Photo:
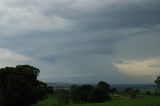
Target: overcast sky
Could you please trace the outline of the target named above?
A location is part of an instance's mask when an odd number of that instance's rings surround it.
[[[39,68],[41,72],[39,78],[39,79],[44,81],[65,82],[80,82],[84,83],[97,82],[101,80],[107,81],[109,83],[153,83],[154,79],[160,74],[160,10],[160,0],[0,0],[0,67],[13,66],[20,64],[29,64]]]

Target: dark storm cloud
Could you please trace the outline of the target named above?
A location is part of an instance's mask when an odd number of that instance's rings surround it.
[[[147,26],[149,27],[153,25],[159,25],[160,23],[160,9],[158,8],[160,3],[160,1],[156,0],[143,0],[139,1],[135,0],[137,1],[130,1],[119,3],[113,5],[107,15],[107,11],[106,13],[106,18],[107,16],[111,18],[111,28],[112,26],[115,27],[147,27]]]
[[[2,45],[0,46],[3,46],[12,50],[14,50],[19,53],[26,54],[24,55],[30,56],[34,58],[41,59],[52,63],[62,56],[70,54],[78,54],[80,53],[106,55],[113,55],[116,51],[115,47],[113,46],[117,43],[127,38],[128,37],[122,36],[118,36],[120,37],[114,36],[105,35],[105,33],[101,34],[100,33],[98,37],[96,34],[82,35],[81,34],[77,35],[70,35],[68,34],[64,35],[60,35],[65,33],[58,34],[61,36],[55,35],[53,34],[55,33],[42,34],[44,33],[36,33],[32,34],[32,32],[30,35],[6,38],[5,41],[6,43]],[[10,41],[10,43],[8,43],[6,42]],[[39,37],[36,36],[38,35]]]
[[[72,7],[71,5],[60,8],[58,11],[57,10],[56,12],[54,7],[44,11],[44,14],[53,15],[57,14],[55,15],[62,17],[76,22],[80,28],[79,30],[97,30],[112,28],[119,28],[138,27],[149,27],[155,25],[159,25],[160,23],[160,10],[159,6],[160,2],[159,0],[144,0],[138,1],[136,0],[134,1],[121,0],[114,3],[111,3],[109,6],[107,2],[104,2],[104,6],[92,11],[85,11],[85,8],[83,12],[83,10]],[[92,8],[92,5],[89,6]]]
[[[127,75],[117,71],[117,70],[112,63],[123,64],[125,61],[118,60],[113,58],[123,57],[124,58],[128,56],[133,58],[138,57],[143,57],[144,54],[147,57],[153,57],[153,55],[159,56],[159,50],[154,51],[156,47],[157,49],[159,44],[158,38],[160,26],[160,10],[159,6],[160,2],[159,0],[104,0],[101,1],[97,0],[63,0],[59,1],[53,0],[9,0],[4,1],[0,1],[0,16],[1,20],[0,25],[0,48],[6,48],[2,51],[13,51],[19,54],[32,58],[31,62],[43,70],[48,70],[47,72],[43,71],[41,75],[47,77],[51,75],[68,75],[73,74],[73,77],[80,73],[82,76],[89,75],[95,72],[95,75],[110,74],[107,76],[116,76],[120,75],[122,77]],[[152,38],[152,34],[154,39],[150,40]],[[125,79],[129,79],[128,77]]]
[[[79,1],[49,2],[39,3],[38,1],[32,2],[33,1],[26,2],[25,0],[21,1],[16,0],[16,3],[8,3],[8,5],[14,7],[23,8],[30,11],[34,10],[38,12],[40,16],[51,17],[56,16],[65,19],[69,20],[74,23],[73,27],[70,27],[66,30],[42,31],[35,29],[30,30],[29,32],[21,33],[21,36],[14,36],[9,38],[5,38],[1,44],[1,47],[8,48],[16,51],[30,56],[48,60],[51,61],[51,56],[53,59],[60,55],[64,55],[70,53],[104,54],[109,55],[113,55],[116,51],[114,45],[126,39],[133,34],[139,33],[139,31],[131,33],[127,34],[121,32],[130,31],[129,28],[149,27],[153,27],[160,24],[160,9],[158,8],[160,1],[156,0],[152,0],[130,1],[123,0],[114,2],[109,1],[109,3],[106,1],[102,1],[103,5],[90,5],[89,2],[78,2]],[[99,1],[93,1],[95,4]],[[25,4],[32,4],[30,5],[23,5]],[[86,5],[81,4],[83,3]]]

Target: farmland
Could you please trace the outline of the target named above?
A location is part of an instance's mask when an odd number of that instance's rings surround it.
[[[141,98],[131,99],[130,97],[126,96],[118,96],[120,97],[115,98],[117,97],[113,97],[111,101],[103,103],[96,103],[80,104],[72,104],[72,103],[65,106],[160,106],[160,96],[145,96]],[[35,105],[33,106],[58,106],[58,102],[57,101],[53,96],[49,96],[48,99],[47,99],[43,101],[39,102]]]

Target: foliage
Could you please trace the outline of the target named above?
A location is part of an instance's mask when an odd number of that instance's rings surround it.
[[[58,105],[61,106],[68,104],[70,99],[70,94],[68,90],[60,89],[56,89],[58,90],[55,90],[54,96],[55,96],[58,102]]]
[[[0,100],[1,106],[31,106],[31,104],[35,104],[38,100],[42,100],[45,99],[45,92],[46,84],[42,82],[37,80],[37,78],[39,74],[40,70],[32,66],[28,65],[19,65],[15,67],[11,67],[1,68],[0,71]]]
[[[134,91],[133,90],[133,88],[126,88],[125,91],[127,93]]]
[[[112,88],[111,91],[113,93],[118,93],[118,92],[117,88]]]
[[[151,91],[146,91],[146,95],[151,95]]]
[[[80,87],[81,101],[83,103],[87,103],[89,100],[88,95],[89,97],[89,94],[93,88],[93,86],[91,85],[83,85]]]
[[[75,103],[76,104],[81,103],[81,99],[80,90],[80,86],[76,85],[72,85],[70,88],[71,93],[71,97],[74,104]]]
[[[89,102],[94,103],[99,103],[107,101],[105,100],[110,100],[111,99],[109,95],[109,92],[110,88],[109,84],[106,83],[101,81],[102,82],[99,82],[97,86],[90,92],[89,97]]]
[[[71,94],[73,102],[74,103],[86,103],[93,102],[91,103],[103,102],[109,99],[110,99],[109,94],[109,88],[110,88],[109,84],[106,83],[101,81],[102,82],[100,82],[94,87],[91,85],[82,85],[80,86],[76,85],[72,85],[70,91],[71,89]]]
[[[154,81],[160,89],[160,77],[159,75],[155,81]]]
[[[136,98],[136,94],[141,92],[140,91],[139,89],[127,88],[125,90],[125,94],[126,92],[129,96],[130,95],[131,98],[135,99]]]
[[[54,90],[53,86],[47,86],[47,93],[50,94],[54,94]]]

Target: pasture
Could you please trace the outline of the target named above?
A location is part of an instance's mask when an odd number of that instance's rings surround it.
[[[69,104],[65,106],[160,106],[160,96],[145,96],[142,98],[131,99],[130,97],[126,96],[122,96],[118,97],[113,97],[111,101],[103,103],[95,103],[79,104]],[[53,96],[49,96],[48,99],[38,102],[36,105],[33,106],[58,106],[58,102],[57,101]]]

